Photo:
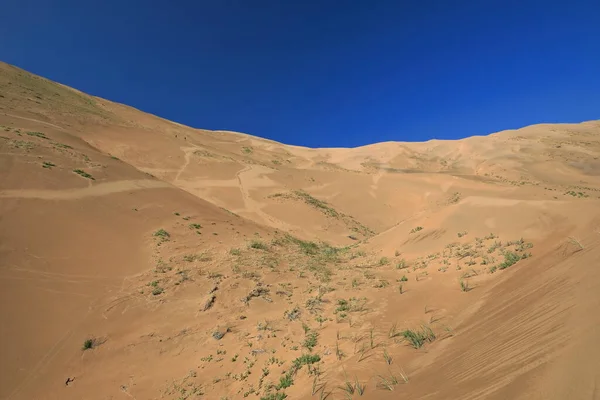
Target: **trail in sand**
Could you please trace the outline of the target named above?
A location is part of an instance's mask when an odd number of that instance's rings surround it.
[[[0,198],[21,198],[51,200],[74,200],[89,197],[103,196],[115,193],[138,190],[158,188],[171,187],[168,183],[155,180],[124,180],[111,182],[102,183],[84,188],[57,190],[30,189],[12,190],[0,191]]]

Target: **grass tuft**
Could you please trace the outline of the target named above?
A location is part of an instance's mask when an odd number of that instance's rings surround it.
[[[422,347],[426,342],[432,342],[436,339],[436,335],[434,333],[430,328],[426,326],[422,326],[420,330],[412,330],[408,329],[401,332],[401,334],[409,343],[413,348],[418,349]]]
[[[85,340],[82,347],[82,350],[88,350],[93,348],[95,344],[95,340],[90,338],[89,338]]]
[[[254,241],[251,241],[248,247],[254,249],[262,250],[266,251],[269,249],[268,246],[268,245],[261,241],[257,240],[252,240]]]

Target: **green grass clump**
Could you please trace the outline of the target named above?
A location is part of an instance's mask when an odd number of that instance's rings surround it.
[[[310,241],[305,241],[298,239],[296,243],[300,248],[303,253],[309,255],[316,255],[319,251],[319,247],[317,243]]]
[[[293,382],[293,377],[291,372],[289,372],[280,378],[280,381],[276,388],[278,390],[287,388],[293,385],[294,381]]]
[[[422,226],[418,226],[414,228],[410,231],[410,234],[412,234],[420,231],[424,229]]]
[[[303,343],[303,347],[307,348],[310,352],[317,345],[318,335],[318,333],[314,332],[309,332],[306,336],[304,341]]]
[[[191,223],[190,225],[189,223],[189,228],[192,229],[200,229],[203,227],[200,224],[196,223]]]
[[[435,334],[430,328],[426,326],[422,326],[421,330],[412,330],[408,329],[401,332],[401,335],[408,341],[411,346],[416,349],[420,348],[427,342],[433,342],[436,338]]]
[[[249,248],[263,250],[269,250],[268,245],[261,241],[257,240],[253,240],[249,245]]]
[[[167,240],[170,238],[170,234],[165,230],[161,228],[155,232],[154,232],[153,236],[158,237],[163,240]]]
[[[82,349],[82,350],[86,351],[84,350],[92,349],[94,346],[94,339],[86,339],[83,344]]]
[[[162,294],[164,291],[164,289],[160,287],[155,287],[152,291],[152,295],[156,296]]]
[[[292,366],[295,371],[299,370],[304,365],[310,365],[319,362],[321,359],[319,355],[314,354],[305,354],[300,357],[297,358],[292,361]]]
[[[508,251],[504,253],[504,256],[505,260],[497,267],[500,269],[505,269],[513,265],[518,262],[521,258],[518,254]]]
[[[26,135],[33,136],[45,139],[49,139],[45,134],[41,132],[30,131],[25,133],[28,134]]]
[[[52,167],[57,166],[54,163],[50,162],[44,161],[42,165],[43,168],[51,169]]]
[[[95,179],[92,175],[88,173],[83,170],[79,169],[74,169],[73,172],[83,177],[88,179],[95,180]]]
[[[361,311],[365,310],[366,299],[363,300],[353,297],[348,300],[343,299],[339,299],[337,308],[334,310],[334,314],[348,312],[352,312]]]

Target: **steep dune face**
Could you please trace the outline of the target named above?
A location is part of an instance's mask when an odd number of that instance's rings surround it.
[[[597,312],[600,280],[594,264],[600,252],[600,122],[535,126],[456,141],[430,141],[422,143],[382,143],[351,149],[313,149],[286,145],[240,133],[194,129],[68,88],[5,64],[0,65],[0,311],[4,322],[0,328],[0,398],[229,398],[358,398],[361,392],[373,399],[600,398],[595,388],[600,379]]]

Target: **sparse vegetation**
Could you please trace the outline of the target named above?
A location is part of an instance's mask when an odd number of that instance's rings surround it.
[[[88,173],[83,170],[79,169],[74,169],[73,172],[83,177],[91,180],[95,180],[95,179],[92,175]]]
[[[166,230],[161,228],[161,229],[158,230],[154,232],[153,236],[157,237],[162,241],[166,241],[170,239],[170,235]]]
[[[420,348],[427,342],[433,342],[436,338],[436,336],[430,327],[423,325],[420,329],[412,330],[408,329],[401,332],[401,334],[404,338],[412,347],[416,349]]]
[[[507,250],[504,254],[504,262],[498,265],[498,268],[502,270],[507,268],[513,265],[518,262],[521,258],[518,254],[508,251]]]
[[[412,229],[411,228],[410,234],[412,234],[420,231],[424,229],[422,226],[418,226],[416,227]]]
[[[279,390],[287,388],[293,385],[294,382],[292,374],[288,372],[281,377],[279,383],[276,387],[277,390]]]
[[[261,400],[283,400],[287,398],[287,395],[283,392],[277,392],[273,393],[269,393],[259,399]]]
[[[46,161],[45,160],[42,164],[42,167],[48,169],[52,169],[50,168],[57,166],[54,163]]]
[[[308,204],[320,210],[329,216],[334,217],[339,217],[340,215],[339,213],[325,202],[315,198],[306,192],[298,190],[293,193]]]
[[[156,296],[162,294],[164,291],[164,289],[160,287],[156,287],[151,291],[152,295]]]
[[[310,352],[317,344],[318,336],[318,332],[308,332],[303,343],[303,347],[307,348]]]
[[[29,131],[25,133],[28,134],[26,135],[37,137],[48,140],[49,139],[44,133],[40,132],[33,131]]]
[[[259,240],[254,240],[250,242],[249,247],[249,248],[267,251],[269,249],[268,245],[263,242]]]
[[[302,366],[315,364],[321,360],[320,356],[315,354],[303,354],[303,355],[297,358],[292,361],[292,368],[294,372],[296,372],[302,368]]]
[[[334,312],[336,314],[340,313],[349,312],[363,311],[365,308],[366,299],[360,299],[353,297],[348,300],[342,299],[338,299],[338,305]]]

